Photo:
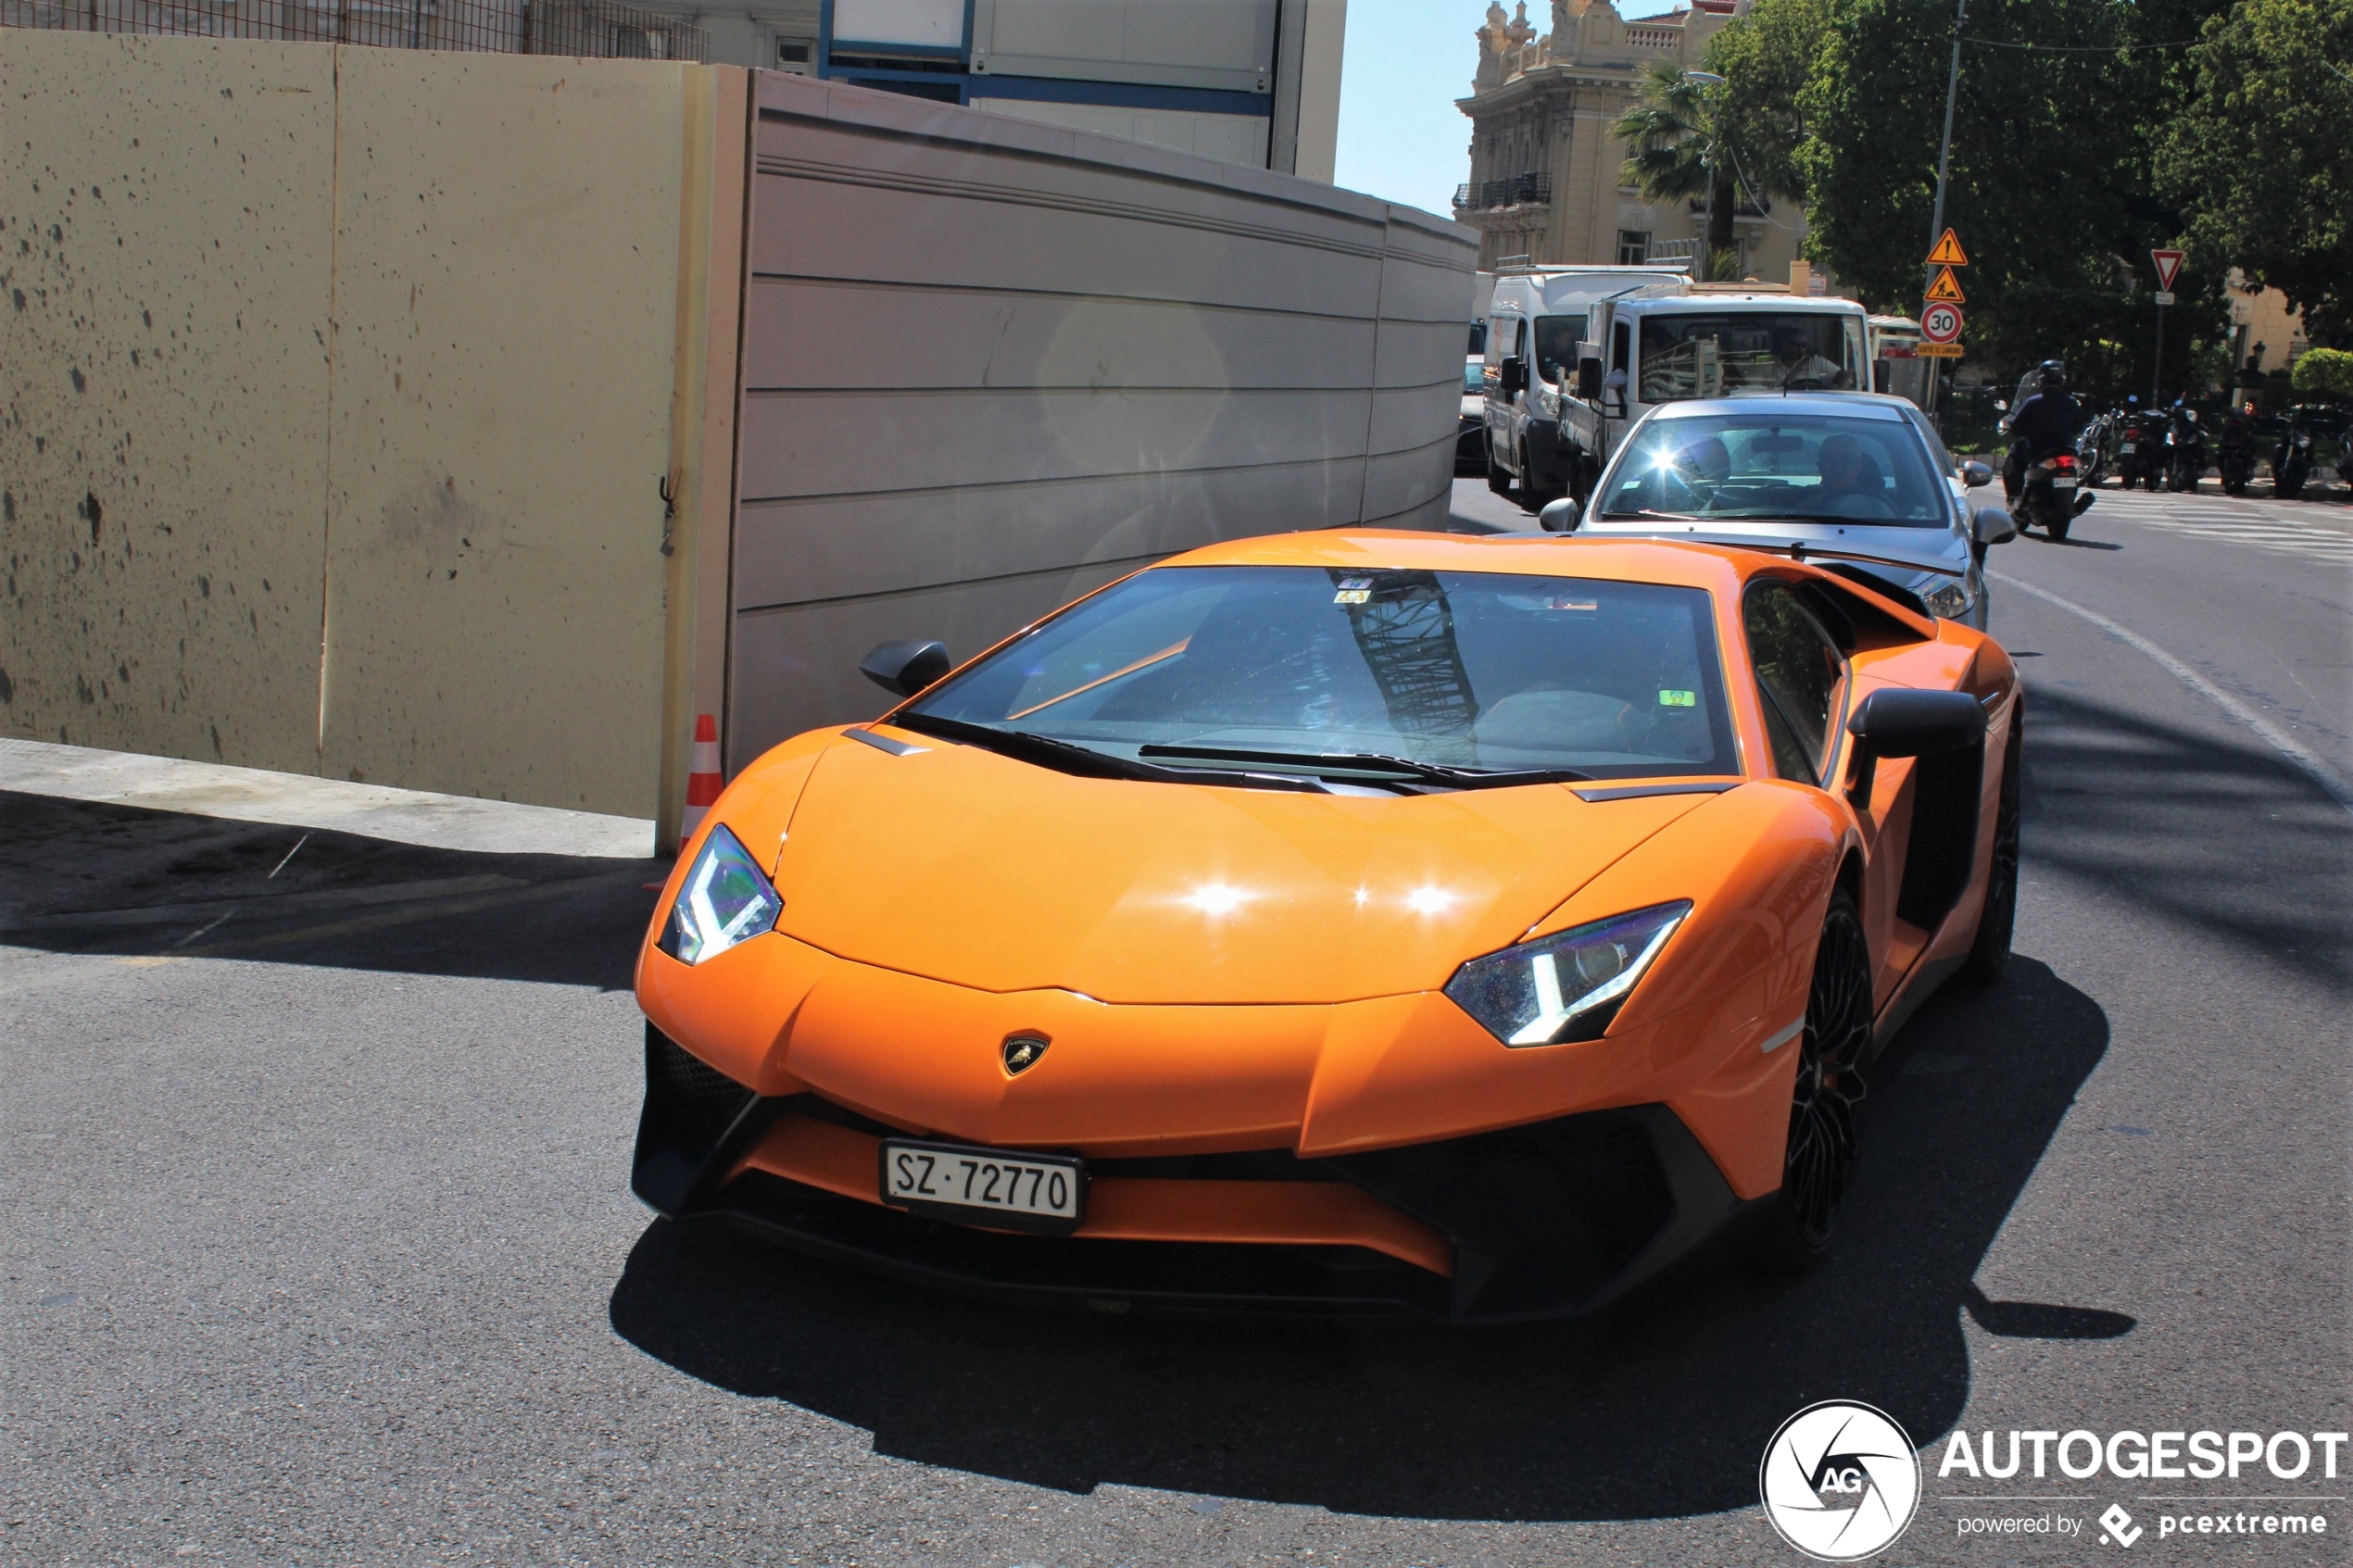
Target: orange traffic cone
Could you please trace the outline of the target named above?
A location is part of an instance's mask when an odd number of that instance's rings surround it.
[[[682,845],[695,834],[711,805],[717,801],[724,785],[714,716],[704,714],[698,717],[690,761],[690,769],[682,831]]]

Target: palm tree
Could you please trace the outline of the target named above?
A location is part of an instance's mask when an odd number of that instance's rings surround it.
[[[1729,157],[1720,156],[1715,114],[1705,95],[1708,87],[1669,60],[1655,59],[1647,65],[1638,99],[1617,120],[1612,132],[1630,148],[1620,173],[1622,182],[1637,187],[1652,203],[1679,202],[1699,195],[1709,199],[1709,219],[1704,256],[1694,259],[1694,279],[1705,282],[1712,275],[1714,259],[1733,249],[1735,171]]]

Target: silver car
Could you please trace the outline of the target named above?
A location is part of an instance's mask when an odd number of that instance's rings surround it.
[[[1972,516],[1968,491],[1993,478],[1985,464],[1957,464],[1916,408],[1903,399],[1867,394],[1811,393],[1683,401],[1655,408],[1630,430],[1592,492],[1590,513],[1569,499],[1545,508],[1543,527],[1600,535],[1705,536],[1715,542],[1797,547],[1831,570],[1870,575],[1931,613],[1985,630],[1989,620],[1989,591],[1982,568],[1984,547],[2015,536],[2007,512],[1989,506]]]

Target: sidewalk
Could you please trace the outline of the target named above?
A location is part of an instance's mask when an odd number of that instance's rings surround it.
[[[653,854],[653,822],[641,820],[23,740],[0,738],[0,790],[246,822],[334,831],[418,847],[482,852],[644,859]]]

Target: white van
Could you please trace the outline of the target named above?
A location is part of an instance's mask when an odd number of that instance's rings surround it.
[[[1564,493],[1582,500],[1626,429],[1653,407],[1691,398],[1805,390],[1854,390],[1869,385],[1865,311],[1856,302],[1749,284],[1692,284],[1679,269],[1581,267],[1500,274],[1490,310],[1484,370],[1489,485],[1499,494],[1511,493],[1531,513]]]

